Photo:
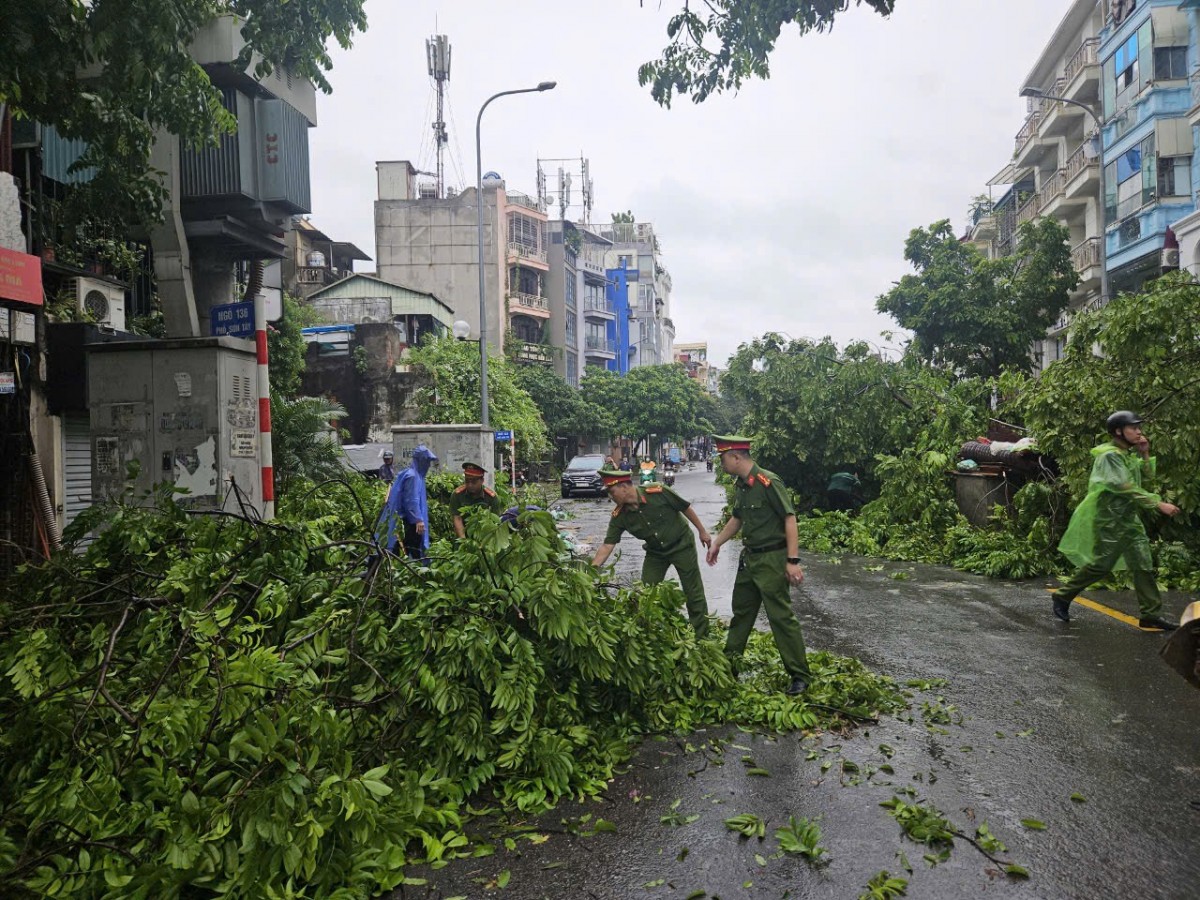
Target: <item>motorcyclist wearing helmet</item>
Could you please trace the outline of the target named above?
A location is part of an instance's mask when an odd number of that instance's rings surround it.
[[[1060,551],[1078,567],[1074,575],[1052,594],[1053,612],[1058,619],[1069,622],[1069,604],[1083,590],[1116,569],[1128,568],[1131,572],[1140,610],[1139,626],[1144,629],[1171,630],[1177,626],[1162,617],[1162,603],[1155,576],[1148,537],[1140,516],[1142,510],[1154,510],[1166,516],[1175,516],[1180,509],[1143,487],[1143,479],[1154,478],[1155,458],[1150,456],[1148,440],[1142,432],[1143,419],[1131,411],[1117,411],[1108,417],[1105,427],[1112,440],[1091,450],[1094,459],[1087,495],[1073,514],[1067,531],[1059,545]]]

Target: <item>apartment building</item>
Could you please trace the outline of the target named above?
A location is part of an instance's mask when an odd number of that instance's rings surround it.
[[[456,318],[468,322],[474,335],[479,335],[477,199],[474,187],[442,197],[418,182],[418,172],[409,161],[377,162],[378,198],[374,206],[379,278],[436,296],[453,309]],[[483,183],[484,227],[484,286],[488,344],[504,351],[508,334],[518,343],[511,349],[517,362],[552,365],[555,360],[549,344],[551,312],[545,286],[549,263],[546,213],[539,202],[525,194],[506,191],[505,181],[491,172]]]
[[[1045,215],[1066,226],[1080,282],[1073,296],[1070,310],[1053,326],[1036,354],[1042,366],[1060,357],[1071,317],[1077,310],[1101,306],[1118,293],[1137,290],[1147,281],[1178,262],[1178,254],[1169,252],[1175,241],[1170,226],[1193,211],[1193,127],[1188,115],[1192,105],[1188,57],[1193,54],[1191,13],[1180,9],[1179,0],[1078,0],[1067,12],[1024,81],[1021,92],[1029,98],[1027,116],[1016,136],[1012,162],[989,183],[1007,187],[991,211],[973,228],[970,238],[999,256],[1015,252],[1014,237],[1019,224]],[[1108,297],[1101,294],[1104,266],[1110,276]]]
[[[582,275],[579,262],[579,253],[582,243],[582,235],[573,222],[559,219],[548,223],[548,256],[549,270],[546,276],[546,287],[550,313],[548,340],[554,351],[553,365],[555,372],[574,387],[578,387],[582,374],[580,299],[582,295]]]
[[[661,244],[651,223],[619,222],[596,227],[595,232],[613,245],[606,253],[606,273],[625,272],[623,278],[628,286],[629,336],[627,346],[617,345],[617,353],[627,358],[626,368],[648,365],[660,365],[672,362],[675,330],[670,314],[671,276],[662,261]]]
[[[1178,265],[1189,271],[1195,277],[1200,277],[1200,208],[1174,222],[1172,228],[1178,243]],[[1193,55],[1188,61],[1191,96],[1187,119],[1193,135],[1193,144],[1200,135],[1200,57]],[[1188,16],[1189,30],[1189,54],[1195,54],[1200,37],[1200,0],[1184,0],[1177,6]],[[1200,183],[1200,163],[1193,153],[1192,175],[1193,198]],[[1164,262],[1171,262],[1170,246],[1164,246]]]

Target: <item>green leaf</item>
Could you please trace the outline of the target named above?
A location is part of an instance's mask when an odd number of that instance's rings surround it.
[[[1021,824],[1028,829],[1040,831],[1045,830],[1047,826],[1040,820],[1029,818],[1021,819]]]
[[[499,873],[496,879],[497,886],[502,889],[506,888],[510,881],[511,877],[511,871],[506,869]]]
[[[1070,800],[1076,803],[1086,803],[1087,801],[1086,797],[1079,793],[1072,793],[1070,796]]]
[[[1024,866],[1013,863],[1005,864],[1003,868],[1005,873],[1013,877],[1025,879],[1029,878],[1029,872]]]

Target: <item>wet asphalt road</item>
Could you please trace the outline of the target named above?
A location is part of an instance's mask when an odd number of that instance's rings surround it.
[[[793,595],[809,647],[851,655],[898,679],[946,679],[946,685],[914,690],[911,711],[845,736],[800,737],[747,734],[734,728],[646,742],[602,800],[565,804],[537,819],[541,843],[520,837],[517,849],[420,873],[429,885],[408,887],[396,897],[619,898],[858,898],[871,876],[884,869],[908,879],[910,898],[1200,898],[1200,693],[1164,666],[1157,654],[1163,638],[1078,606],[1069,625],[1053,620],[1044,582],[999,582],[940,568],[847,557],[835,559],[806,556],[807,580]],[[959,839],[949,859],[932,868],[879,804],[906,788],[937,806],[959,830],[972,834],[984,822],[1009,848],[1001,856],[1026,866],[1030,880],[1007,879],[972,846]],[[829,863],[815,869],[796,857],[773,859],[773,831],[791,815],[820,818]],[[724,494],[701,467],[681,474],[676,486],[711,529],[719,517]],[[579,540],[599,546],[610,508],[607,501],[565,500]],[[704,567],[710,609],[727,617],[737,548],[730,544],[715,568]],[[741,839],[723,827],[724,818],[750,812],[768,820],[767,841]],[[616,570],[631,578],[640,570],[641,544],[625,536]],[[586,836],[572,834],[571,822],[588,814],[613,822],[617,830]],[[1099,592],[1085,596],[1137,615],[1132,596]],[[679,827],[659,822],[677,799],[677,813],[701,818]],[[1166,613],[1175,618],[1189,598],[1168,595]],[[748,777],[743,757],[772,774]],[[1040,820],[1046,830],[1025,828],[1022,819]],[[904,872],[902,853],[914,871]],[[505,889],[496,880],[508,871]]]

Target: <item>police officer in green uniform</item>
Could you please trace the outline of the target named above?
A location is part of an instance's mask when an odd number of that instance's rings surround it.
[[[498,495],[484,484],[485,469],[478,464],[469,462],[463,464],[464,484],[458,487],[451,496],[450,507],[453,518],[453,527],[459,539],[465,537],[465,527],[462,515],[465,509],[476,507],[483,507],[498,515],[501,511]]]
[[[790,586],[800,584],[804,577],[799,558],[795,512],[783,483],[775,474],[761,469],[750,456],[751,439],[739,436],[714,436],[723,470],[737,478],[731,518],[708,549],[707,562],[713,566],[717,561],[720,547],[741,530],[743,546],[732,596],[732,616],[724,652],[735,667],[742,656],[761,606],[765,608],[773,636],[784,666],[791,679],[787,694],[798,695],[805,691],[811,679],[801,627],[791,607]]]
[[[704,547],[711,545],[711,537],[688,501],[664,485],[634,486],[631,472],[605,469],[599,473],[615,506],[604,541],[592,561],[593,566],[602,566],[626,531],[644,541],[645,556],[641,579],[647,585],[659,584],[664,580],[668,567],[674,567],[685,595],[689,621],[698,637],[704,637],[708,628],[708,609],[695,544],[688,526],[689,521],[696,530]]]

